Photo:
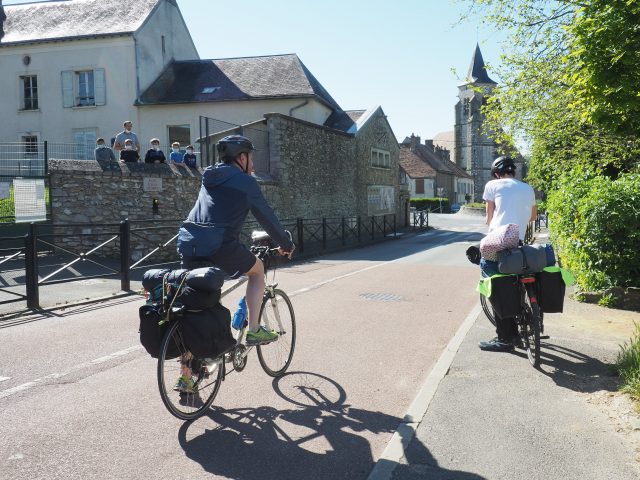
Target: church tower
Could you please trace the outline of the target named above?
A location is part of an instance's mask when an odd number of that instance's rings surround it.
[[[492,162],[496,157],[496,143],[483,130],[483,116],[480,109],[486,102],[486,97],[490,95],[497,83],[488,76],[479,46],[477,45],[470,65],[465,83],[459,86],[458,101],[455,107],[455,163],[473,177],[474,185],[474,202],[481,202],[485,184],[491,179],[490,171]]]

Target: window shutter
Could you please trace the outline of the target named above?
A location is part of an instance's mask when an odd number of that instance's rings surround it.
[[[105,73],[105,69],[94,69],[94,83],[95,101],[95,105],[97,106],[106,104],[106,96]]]
[[[62,86],[63,108],[69,108],[74,106],[74,99],[73,76],[73,71],[62,71]]]

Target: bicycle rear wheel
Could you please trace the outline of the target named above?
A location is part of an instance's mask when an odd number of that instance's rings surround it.
[[[540,347],[540,340],[541,322],[539,306],[537,303],[528,303],[527,308],[525,322],[525,346],[530,364],[536,368],[540,367],[540,358],[541,354]]]
[[[158,361],[157,377],[160,394],[163,402],[170,413],[182,420],[193,420],[204,414],[209,408],[217,394],[224,376],[224,364],[223,356],[208,363],[202,359],[196,358],[190,353],[183,340],[180,321],[173,321],[164,336]],[[182,374],[188,372],[193,384],[192,393],[186,393],[174,390],[175,383]]]
[[[273,296],[265,296],[260,311],[260,323],[269,330],[274,330],[280,335],[277,340],[269,344],[257,346],[258,359],[265,372],[272,377],[279,377],[283,375],[291,363],[295,347],[296,333],[295,314],[290,300],[284,291],[275,288]]]
[[[490,305],[487,300],[487,296],[480,294],[480,301],[482,308],[482,309],[489,320],[496,327],[496,323],[493,311]]]

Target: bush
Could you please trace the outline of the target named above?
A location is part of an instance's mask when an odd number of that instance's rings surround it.
[[[627,343],[623,344],[616,360],[616,369],[621,378],[623,383],[621,389],[633,396],[636,400],[640,400],[640,326],[635,324],[636,329],[634,337]]]
[[[442,204],[442,213],[450,213],[450,206],[449,202],[447,198],[414,198],[410,200],[410,206],[414,207],[418,210],[427,210],[432,211],[439,210]]]
[[[601,290],[612,287],[640,287],[640,228],[640,202],[640,174],[629,174],[621,176],[616,180],[601,176],[590,176],[584,173],[573,172],[568,174],[560,181],[559,188],[548,196],[548,205],[551,235],[564,266],[570,269],[574,274],[580,287],[586,290]]]

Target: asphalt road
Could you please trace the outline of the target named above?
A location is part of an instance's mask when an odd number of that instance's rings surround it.
[[[182,478],[291,479],[366,478],[446,345],[477,302],[477,268],[466,261],[464,249],[481,238],[482,219],[433,215],[430,220],[441,229],[317,259],[278,270],[276,280],[292,297],[298,324],[297,351],[287,376],[275,381],[262,372],[254,355],[243,372],[229,375],[208,415],[190,424],[174,419],[163,407],[156,387],[156,363],[139,346],[137,336],[139,297],[113,299],[102,303],[69,308],[44,315],[25,316],[0,323],[0,479],[169,479]],[[233,292],[223,302],[233,310],[240,292]]]

